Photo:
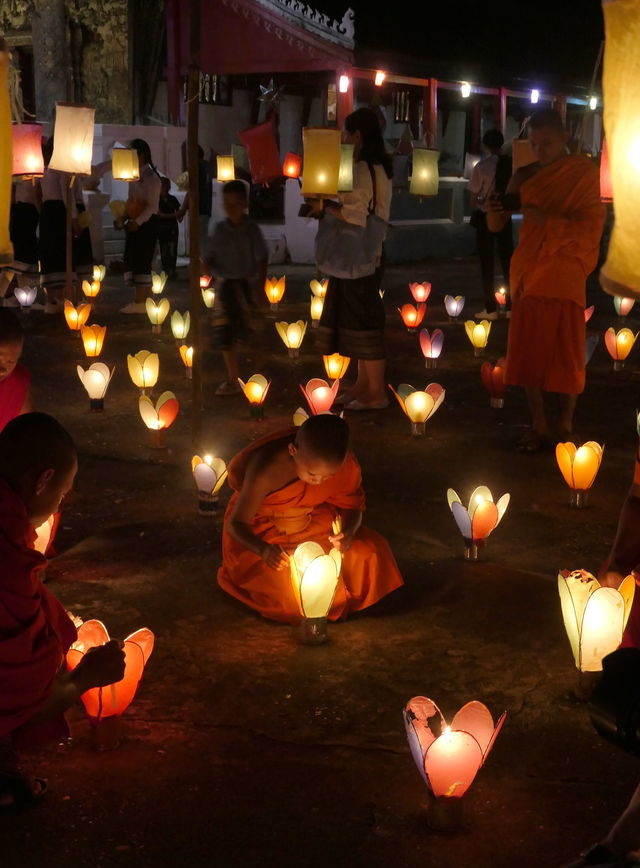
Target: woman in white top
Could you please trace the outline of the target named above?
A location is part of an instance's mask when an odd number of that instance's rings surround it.
[[[385,312],[380,293],[382,242],[370,265],[370,273],[355,279],[345,279],[330,275],[330,267],[323,266],[323,271],[329,274],[329,282],[317,337],[317,346],[325,355],[337,352],[358,360],[358,375],[355,384],[341,396],[346,409],[356,410],[381,409],[388,406],[389,401],[385,390],[384,377],[386,360],[384,342]],[[325,202],[326,212],[350,224],[366,227],[368,215],[373,212],[386,223],[388,223],[392,189],[392,161],[386,150],[377,115],[370,108],[360,108],[346,118],[343,136],[345,142],[354,145],[353,191],[341,195],[338,202]]]

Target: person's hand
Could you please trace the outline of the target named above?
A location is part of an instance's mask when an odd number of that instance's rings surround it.
[[[352,544],[354,535],[342,532],[329,536],[329,541],[335,549],[343,553],[349,550]]]
[[[87,651],[78,665],[71,673],[71,678],[76,685],[80,694],[94,687],[103,687],[123,680],[125,669],[125,663],[123,647],[123,643],[119,640],[112,639],[104,645],[91,648]]]
[[[527,205],[522,208],[523,216],[533,220],[537,225],[542,226],[546,223],[547,215],[541,209],[536,206],[531,205]]]
[[[127,231],[136,232],[139,228],[139,224],[134,220],[129,220],[129,221],[126,226]]]
[[[488,212],[501,214],[505,213],[500,194],[496,193],[492,193],[485,201],[485,207]]]
[[[277,570],[281,570],[287,567],[289,563],[288,557],[281,546],[273,544],[265,544],[261,552],[261,558],[268,567]]]

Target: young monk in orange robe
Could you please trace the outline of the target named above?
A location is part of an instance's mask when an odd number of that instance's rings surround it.
[[[515,172],[506,193],[519,196],[523,219],[518,245],[511,261],[510,284],[512,296],[512,308],[505,379],[507,384],[525,387],[532,420],[531,430],[519,445],[524,452],[536,451],[547,446],[551,434],[546,415],[543,392],[562,393],[562,406],[558,427],[559,440],[565,440],[571,434],[577,397],[584,389],[586,356],[584,311],[586,296],[586,280],[597,264],[605,211],[600,199],[598,168],[586,157],[566,154],[567,133],[558,114],[554,110],[540,109],[532,114],[529,123],[529,139],[538,161]],[[488,226],[493,231],[499,231],[509,217],[500,196],[492,196],[488,204]]]
[[[297,622],[301,615],[291,584],[288,557],[301,542],[316,541],[328,551],[332,546],[343,552],[341,576],[329,616],[333,620],[370,606],[404,583],[386,539],[361,525],[365,503],[359,464],[348,448],[349,434],[347,423],[336,416],[324,414],[311,417],[300,428],[276,433],[257,441],[238,454],[229,465],[229,483],[235,490],[225,514],[223,537],[223,562],[218,574],[219,585],[226,591],[267,618],[287,622]],[[331,523],[339,515],[342,530],[334,534]]]

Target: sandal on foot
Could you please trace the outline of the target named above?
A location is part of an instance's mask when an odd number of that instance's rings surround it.
[[[533,454],[545,451],[550,447],[550,441],[548,437],[540,434],[533,430],[529,430],[518,442],[516,447],[519,452]]]

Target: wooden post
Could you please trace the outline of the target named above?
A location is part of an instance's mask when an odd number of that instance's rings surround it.
[[[74,177],[71,176],[67,190],[66,203],[66,257],[65,297],[72,300],[76,307],[78,303],[77,292],[77,280],[74,284],[73,277],[73,247],[72,218]]]
[[[352,73],[352,69],[343,68],[336,71],[336,83],[337,113],[336,124],[339,130],[342,128],[345,118],[353,111],[354,103],[354,81]],[[345,93],[340,93],[340,79],[342,75],[347,75],[349,79],[349,86]]]
[[[436,78],[430,78],[429,85],[425,90],[425,105],[423,111],[424,140],[426,145],[431,148],[437,148],[438,127],[437,114],[437,91],[438,83]]]
[[[495,99],[494,108],[494,122],[497,129],[504,135],[506,135],[507,102],[507,96],[505,88],[500,87],[499,93]]]
[[[187,132],[187,164],[189,180],[189,246],[190,266],[189,271],[191,328],[192,344],[194,349],[192,383],[192,441],[195,449],[201,448],[202,416],[202,364],[200,327],[201,299],[200,280],[199,175],[198,135],[199,129],[200,42],[200,0],[190,0],[190,59],[188,79]]]

